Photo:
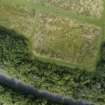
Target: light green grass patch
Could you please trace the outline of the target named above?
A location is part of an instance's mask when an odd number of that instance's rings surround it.
[[[99,18],[102,16],[103,10],[104,9],[103,4],[103,0],[46,0],[46,3],[50,4],[51,5],[55,6],[60,9],[63,9],[69,11],[74,11],[82,15],[89,16],[93,16]],[[44,2],[45,4],[45,1],[41,0]]]
[[[100,44],[101,40],[102,33],[100,28],[94,25],[84,23],[80,23],[79,21],[61,17],[42,13],[37,13],[36,16],[36,21],[37,21],[34,35],[32,38],[33,42],[32,47],[34,53],[39,56],[43,56],[43,58],[51,58],[52,60],[56,60],[59,62],[65,63],[72,66],[81,68],[82,69],[88,69],[90,70],[95,68],[97,60],[99,49]]]
[[[18,32],[23,34],[27,36],[29,36],[32,30],[33,21],[34,15],[32,11],[31,11],[29,7],[28,10],[24,8],[24,9],[21,10],[21,8],[18,8],[14,6],[14,8],[12,5],[8,7],[8,6],[7,4],[3,4],[1,5],[0,6],[0,25],[4,26],[8,28],[13,29]]]

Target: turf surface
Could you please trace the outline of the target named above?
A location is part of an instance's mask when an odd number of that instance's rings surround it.
[[[33,51],[35,55],[39,54],[40,56],[44,56],[45,58],[49,57],[48,58],[54,59],[58,61],[62,61],[62,64],[67,64],[68,66],[93,71],[91,70],[95,70],[97,59],[98,53],[100,49],[99,49],[102,38],[102,32],[101,28],[94,25],[83,23],[80,22],[76,20],[60,17],[47,14],[43,13],[36,13],[36,26],[38,27],[35,27],[33,36],[32,37],[32,42]],[[49,60],[50,62],[50,59]]]
[[[99,18],[101,18],[104,8],[103,5],[104,4],[103,0],[65,0],[67,1],[63,0],[49,0],[43,1],[43,0],[39,2],[41,2],[45,3],[45,2],[58,8],[63,9],[67,11],[73,11],[78,13],[82,15],[89,16],[93,16]]]

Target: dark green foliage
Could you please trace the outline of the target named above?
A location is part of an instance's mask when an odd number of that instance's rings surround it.
[[[8,64],[12,64],[10,65],[15,66],[20,63],[21,63],[21,62],[25,56],[27,56],[28,49],[27,44],[27,40],[25,39],[21,36],[16,34],[16,32],[11,30],[5,29],[4,27],[0,27],[0,64],[4,64],[2,65]]]

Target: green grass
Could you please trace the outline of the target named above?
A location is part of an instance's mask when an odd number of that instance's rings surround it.
[[[30,9],[28,10],[29,11],[25,10],[25,7],[21,9],[21,7],[19,8],[17,8],[13,5],[9,6],[5,4],[0,3],[1,7],[0,5],[0,24],[8,28],[9,27],[11,29],[13,29],[20,33],[24,34],[26,36],[30,35],[30,34],[32,30],[33,22],[33,18],[34,16]]]
[[[104,31],[105,25],[103,21],[105,16],[104,11],[102,18],[97,18],[97,16],[93,16],[87,15],[89,16],[78,14],[77,12],[64,10],[56,7],[56,6],[50,4],[37,2],[37,0],[33,2],[33,0],[29,1],[19,0],[15,0],[15,2],[11,0],[0,0],[0,57],[0,68],[8,75],[14,78],[21,80],[27,84],[30,84],[40,89],[47,90],[51,92],[63,95],[72,97],[77,100],[82,99],[96,104],[97,105],[104,105],[105,101],[105,87],[104,83],[105,79],[105,44],[103,43],[102,47],[101,47],[102,41],[104,41]],[[46,27],[42,24],[36,23],[36,19],[38,22],[43,21],[46,17],[54,20],[56,17],[56,21],[49,24],[54,24],[53,30],[55,26],[58,28],[58,26],[62,28],[61,34],[66,27],[67,33],[70,28],[71,35],[76,35],[71,38],[78,37],[78,33],[84,36],[91,33],[94,37],[92,42],[89,40],[85,40],[91,42],[89,45],[92,45],[93,49],[91,50],[93,55],[93,51],[97,55],[94,59],[89,57],[85,62],[92,62],[92,67],[97,64],[96,70],[93,72],[89,72],[87,70],[81,71],[75,64],[75,67],[69,64],[68,68],[68,63],[64,64],[66,60],[60,60],[50,59],[45,56],[40,55],[34,56],[32,53],[33,49],[34,41],[33,35],[36,31],[39,32],[40,26],[45,27],[40,30],[48,36]],[[44,100],[33,99],[29,96],[25,97],[13,92],[5,87],[0,87],[0,101],[5,105],[54,105]],[[68,37],[66,40],[62,33],[61,36],[59,30],[58,32],[54,31],[58,36],[54,34],[54,38],[59,37],[60,41],[57,42],[56,40],[52,41],[48,41],[51,37],[44,37],[45,41],[47,41],[47,47],[52,51],[56,51],[48,46],[54,43],[59,43],[59,45],[69,40]],[[66,58],[68,59],[67,55],[69,51],[68,48],[60,46],[56,46],[56,48],[54,44],[54,47],[61,55],[67,53]],[[85,44],[84,40],[78,38],[76,41]],[[67,27],[69,22],[72,22],[74,28],[70,27]],[[44,18],[40,18],[39,13],[44,13]],[[78,47],[75,47],[74,53],[78,52]],[[64,28],[59,20],[64,22],[65,27]],[[43,51],[47,56],[49,56],[49,54]],[[98,35],[101,37],[98,39]],[[41,45],[46,43],[40,43]],[[79,26],[75,28],[74,26]],[[82,28],[79,27],[82,25]],[[62,49],[64,53],[61,51]],[[88,67],[85,63],[86,67]],[[100,61],[101,62],[95,62]],[[50,31],[50,26],[49,29]],[[54,53],[49,53],[52,54]]]

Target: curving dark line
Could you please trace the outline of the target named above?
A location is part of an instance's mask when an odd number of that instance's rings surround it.
[[[82,101],[77,101],[79,102],[74,101],[71,99],[70,98],[57,95],[44,91],[41,91],[29,85],[26,85],[19,81],[14,79],[11,79],[7,77],[4,75],[0,75],[0,84],[9,88],[15,91],[17,91],[21,93],[23,95],[31,95],[38,98],[45,99],[51,102],[65,105],[92,105],[94,104],[89,104]]]

